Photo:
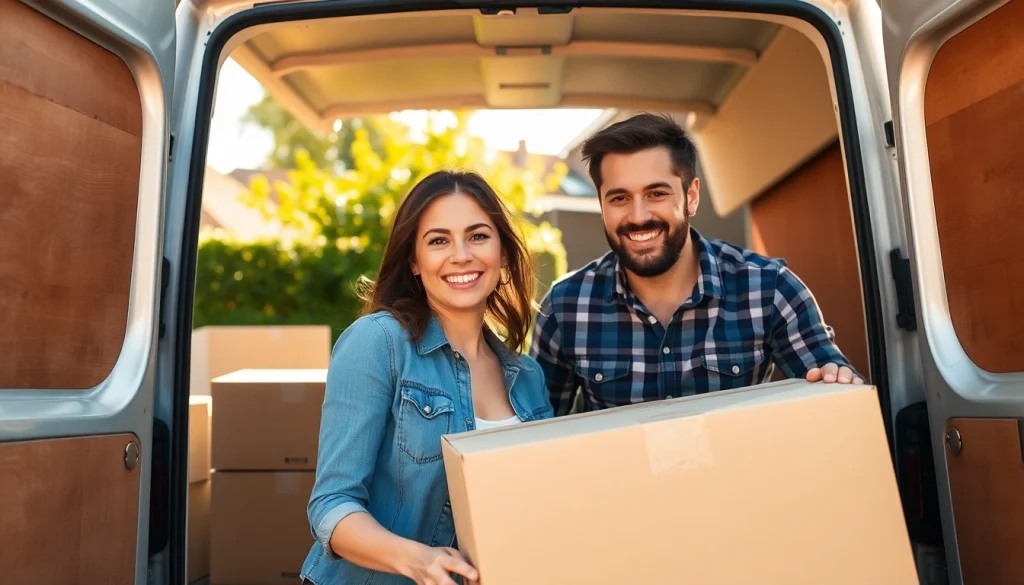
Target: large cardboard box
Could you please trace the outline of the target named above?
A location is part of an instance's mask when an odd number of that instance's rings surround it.
[[[480,571],[481,585],[535,585],[651,583],[830,585],[916,585],[917,578],[876,394],[874,387],[785,381],[758,387],[637,405],[500,429],[446,436],[442,444],[459,545]]]
[[[210,585],[295,585],[303,562],[314,542],[307,519],[306,508],[314,484],[315,472],[228,472],[214,471],[212,478],[213,488],[211,530],[211,562]]]
[[[235,371],[248,368],[326,368],[329,362],[331,347],[331,331],[328,325],[313,325],[309,326],[205,326],[192,331],[191,356],[190,395],[210,395],[210,381],[214,378]]]
[[[210,524],[211,502],[211,480],[207,479],[189,484],[188,493],[187,534],[187,575],[188,583],[193,583],[209,575],[210,571]]]
[[[324,398],[327,369],[260,370],[248,369],[221,376],[212,380],[212,396],[215,406],[212,419],[212,467],[219,471],[302,470],[316,470],[321,412]]]

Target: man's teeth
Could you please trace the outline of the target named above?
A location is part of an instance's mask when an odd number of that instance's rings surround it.
[[[631,233],[627,235],[631,240],[636,241],[644,241],[652,239],[660,235],[661,231],[659,229],[654,231]]]
[[[446,276],[445,280],[451,283],[458,284],[463,284],[472,282],[478,279],[480,275],[478,272],[473,274],[461,275]]]

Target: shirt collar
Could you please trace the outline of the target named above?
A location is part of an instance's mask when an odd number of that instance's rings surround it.
[[[699,273],[697,282],[698,296],[722,299],[722,280],[719,261],[710,244],[695,228],[690,227],[690,238],[698,248]],[[611,252],[611,265],[613,277],[607,280],[605,294],[605,300],[610,302],[617,298],[624,302],[633,302],[633,295],[629,289],[625,271],[615,253]]]
[[[432,314],[423,333],[417,344],[417,353],[423,356],[445,346],[450,347],[450,343],[437,317]],[[490,328],[485,326],[484,336],[495,353],[506,370],[512,368],[532,371],[533,369],[528,363],[522,360],[510,350],[505,344]]]

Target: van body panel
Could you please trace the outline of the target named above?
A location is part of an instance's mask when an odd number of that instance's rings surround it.
[[[154,351],[157,341],[167,116],[174,66],[174,3],[121,0],[52,0],[5,3],[1,12],[7,45],[0,70],[0,119],[4,119],[2,190],[6,238],[15,230],[25,230],[17,241],[3,241],[0,281],[13,288],[5,291],[4,357],[0,364],[0,475],[18,482],[1,488],[0,514],[5,530],[15,530],[4,546],[45,547],[2,556],[0,574],[24,576],[19,582],[143,582],[147,581],[152,460]],[[36,561],[40,549],[48,552],[45,564]],[[65,530],[75,536],[54,541]]]

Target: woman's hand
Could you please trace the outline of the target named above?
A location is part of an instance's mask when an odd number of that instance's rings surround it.
[[[455,581],[450,577],[450,573],[455,573],[464,577],[466,585],[475,584],[478,578],[478,573],[456,549],[445,547],[424,547],[417,556],[417,559],[406,575],[413,579],[417,585],[456,585]]]

